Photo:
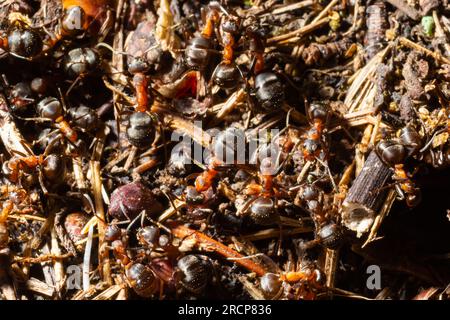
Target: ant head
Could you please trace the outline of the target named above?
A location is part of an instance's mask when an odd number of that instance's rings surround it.
[[[313,120],[320,120],[324,123],[326,121],[329,114],[329,110],[327,106],[324,103],[320,102],[313,102],[309,104],[307,102],[306,106],[307,112],[309,119]]]
[[[224,32],[230,33],[234,35],[238,35],[241,28],[241,20],[238,16],[234,15],[224,15],[223,17],[222,15],[221,30]]]
[[[128,71],[132,74],[141,73],[145,73],[150,69],[150,65],[141,57],[132,57],[129,62],[128,65]]]
[[[195,187],[191,186],[187,186],[183,193],[184,193],[184,195],[186,203],[191,204],[189,205],[194,205],[203,203],[205,199],[205,196],[201,193],[197,191]]]
[[[122,229],[118,226],[118,222],[117,220],[113,220],[110,224],[108,224],[105,230],[105,240],[109,242],[112,242],[116,240],[119,240],[122,235]]]
[[[301,198],[306,201],[315,200],[316,200],[319,198],[320,194],[320,189],[316,186],[313,184],[308,184],[303,188]]]

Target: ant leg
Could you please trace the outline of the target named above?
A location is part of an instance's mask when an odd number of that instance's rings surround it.
[[[312,239],[314,240],[304,241],[299,242],[299,251],[305,254],[306,251],[315,247],[320,244],[320,240],[318,239]]]
[[[328,162],[327,160],[323,161],[319,159],[316,156],[316,159],[325,169],[330,179],[334,189],[337,194],[339,191],[339,189],[338,189],[335,181],[332,175],[331,171],[329,167]]]
[[[58,130],[60,129],[56,129],[51,131],[43,137],[39,138],[41,139],[35,140],[33,141],[32,144],[34,146],[40,143],[45,139],[50,136],[60,131]],[[56,138],[52,138],[51,142],[52,141],[57,138],[59,138],[62,136],[58,135],[56,136],[54,137]]]
[[[435,137],[440,134],[446,131],[448,129],[444,128],[443,129],[436,131],[430,139],[425,145],[422,149],[419,150],[419,153],[422,153],[428,149],[432,144]]]
[[[256,197],[252,197],[252,198],[245,202],[242,207],[237,209],[236,214],[238,216],[242,216],[248,209],[258,198]]]
[[[281,223],[281,222],[278,223],[279,231],[279,236],[277,246],[277,256],[280,257],[282,256],[283,252],[282,248],[283,234],[283,227]],[[275,209],[277,213],[277,215],[279,215],[277,202],[278,203],[276,196],[274,199],[275,201]]]
[[[126,231],[128,232],[135,223],[137,221],[140,219],[141,219],[141,226],[143,225],[143,221],[145,217],[145,212],[147,211],[143,210],[130,222],[131,223],[127,226]]]
[[[128,171],[132,164],[132,163],[136,156],[137,152],[137,147],[133,146],[132,145],[131,150],[125,163],[123,168],[124,168],[125,171]]]
[[[54,146],[58,141],[59,140],[63,138],[63,135],[60,133],[55,136],[55,137],[50,140],[45,149],[43,155],[44,157],[50,154],[50,152]],[[56,130],[52,132],[59,131],[60,130]],[[49,134],[50,136],[50,133]]]
[[[83,76],[81,75],[79,75],[73,82],[68,89],[65,94],[66,98],[70,93],[81,80],[82,80]]]
[[[156,221],[146,215],[145,218],[153,224],[157,226],[159,228],[164,230],[168,233],[171,233],[171,229],[168,228],[158,221]]]
[[[398,195],[397,199],[398,198],[401,202],[402,201],[405,199],[405,195],[399,184],[397,184],[399,183],[395,184],[395,188]]]
[[[38,177],[39,183],[42,189],[44,196],[47,196],[49,193],[47,188],[45,187],[43,174],[41,170],[38,170]]]
[[[381,191],[392,188],[392,187],[396,187],[399,183],[400,182],[395,182],[393,183],[392,183],[385,185],[382,187],[380,187],[374,190],[371,190],[370,192],[372,195]]]
[[[103,82],[108,89],[111,90],[111,91],[124,99],[128,105],[132,106],[135,104],[133,98],[132,98],[124,92],[121,90],[112,85],[111,83],[107,81],[106,77],[103,77]]]

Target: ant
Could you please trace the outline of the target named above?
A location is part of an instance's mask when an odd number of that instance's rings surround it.
[[[253,95],[256,100],[258,105],[262,110],[269,111],[279,110],[283,103],[285,98],[284,86],[280,78],[276,73],[269,71],[263,72],[257,74],[255,78],[254,83]]]
[[[298,259],[294,266],[295,270],[286,271],[280,270],[276,264],[269,258],[267,256],[263,256],[268,263],[274,267],[270,268],[274,272],[266,272],[259,280],[259,284],[263,294],[268,299],[281,299],[285,297],[289,299],[313,300],[317,298],[317,292],[324,287],[325,281],[325,274],[319,269],[318,269],[315,263],[302,259]],[[288,252],[290,259],[292,259],[292,253]]]
[[[306,138],[303,143],[302,149],[304,158],[308,161],[313,161],[318,158],[318,159],[325,160],[327,156],[323,134],[328,117],[329,113],[328,109],[323,103],[315,102],[316,103],[306,104],[307,114],[310,121],[311,126],[306,134]]]
[[[202,255],[194,254],[189,254],[179,259],[177,263],[178,274],[179,282],[185,289],[194,294],[198,295],[202,293],[211,281],[215,272],[214,266],[210,258],[206,256]]]
[[[405,199],[407,206],[411,208],[416,206],[421,201],[421,191],[410,178],[404,167],[405,160],[410,156],[418,152],[422,143],[422,139],[415,130],[410,126],[406,126],[401,131],[398,139],[383,140],[378,143],[375,150],[382,161],[394,170],[393,178],[397,192],[402,200]]]
[[[76,131],[71,127],[69,123],[66,119],[63,114],[63,107],[60,101],[53,97],[46,97],[40,101],[37,105],[37,111],[40,117],[46,120],[54,121],[55,126],[66,139],[71,142],[75,144],[78,140],[78,136]]]
[[[300,187],[300,188],[297,194],[296,203],[299,204],[304,204],[307,210],[310,214],[315,224],[315,239],[303,244],[302,243],[303,248],[310,248],[318,244],[320,244],[329,249],[338,249],[342,243],[344,234],[339,224],[333,221],[329,215],[330,211],[327,205],[324,191],[313,183],[311,183]]]
[[[253,58],[253,71],[255,75],[259,74],[265,69],[265,65],[264,52],[265,52],[267,31],[264,26],[261,25],[259,20],[254,16],[252,15],[244,22],[247,26],[244,32],[244,37],[248,44],[248,50]]]
[[[251,183],[246,186],[243,192],[246,195],[251,197],[249,201],[246,202],[241,210],[245,214],[249,214],[250,218],[256,223],[260,225],[271,225],[279,222],[280,217],[278,212],[277,203],[277,199],[281,194],[275,181],[276,171],[274,174],[273,161],[272,157],[266,157],[261,160],[259,175],[259,183]]]
[[[212,205],[216,202],[217,198],[216,194],[212,188],[208,188],[207,190],[200,192],[193,186],[186,186],[183,192],[183,197],[186,204],[187,212],[189,216],[195,219],[202,219],[207,216],[213,213]]]
[[[85,149],[85,144],[79,137],[76,128],[80,130],[85,131],[95,130],[100,123],[98,117],[95,112],[86,107],[82,107],[70,108],[64,115],[64,103],[53,97],[46,97],[37,104],[37,110],[39,117],[37,120],[52,121],[53,125],[60,134],[56,135],[51,141],[50,144],[54,144],[60,137],[64,137],[69,143],[68,145],[70,150],[74,149],[76,154],[83,153]],[[24,120],[33,120],[33,118],[24,118]],[[73,119],[69,122],[68,114]]]
[[[110,223],[107,227],[105,234],[106,241],[110,242],[116,260],[124,267],[126,280],[132,289],[141,297],[151,297],[157,292],[162,293],[163,282],[170,282],[172,275],[172,268],[168,260],[155,258],[148,264],[142,263],[135,259],[132,259],[128,252],[128,238],[125,232],[114,223]],[[138,240],[147,245],[152,249],[158,239],[159,247],[165,245],[171,245],[167,243],[163,244],[160,240],[159,232],[155,232],[147,227],[138,232]],[[127,229],[133,224],[131,223]]]
[[[231,155],[234,161],[239,145],[245,144],[245,136],[242,131],[231,127],[219,133],[214,139],[212,145],[212,156],[209,162],[207,169],[200,174],[195,180],[195,187],[198,193],[208,190],[213,184],[223,163],[222,159],[226,156],[227,159]]]
[[[43,49],[43,41],[41,36],[38,31],[30,26],[31,22],[27,17],[17,13],[10,13],[9,18],[10,24],[7,31],[0,36],[0,48],[4,50],[13,56],[19,58],[30,60],[39,55]]]
[[[78,80],[86,76],[95,72],[98,68],[101,62],[101,58],[99,52],[95,49],[87,47],[85,48],[76,48],[69,51],[65,56],[63,62],[63,69],[67,76],[71,78],[77,78],[68,90],[69,92]]]
[[[62,3],[64,11],[60,22],[54,34],[51,34],[44,29],[50,35],[50,39],[44,41],[37,28],[33,27],[29,18],[19,13],[15,12],[9,15],[10,25],[8,29],[0,38],[0,48],[6,51],[15,57],[30,61],[43,55],[56,45],[60,40],[66,37],[74,37],[88,30],[92,21],[96,20],[104,11],[104,8],[109,5],[110,0],[63,0]],[[105,23],[109,22],[106,19]]]
[[[156,113],[152,112],[152,108],[149,101],[149,78],[145,73],[152,67],[156,68],[157,61],[146,61],[141,57],[135,57],[128,53],[124,52],[118,52],[105,43],[100,43],[96,46],[98,47],[102,46],[114,53],[123,54],[131,58],[128,66],[128,70],[133,76],[132,83],[135,93],[135,111],[130,115],[127,127],[126,128],[126,134],[129,142],[132,146],[140,149],[146,147],[154,141],[156,134],[155,127],[159,121],[158,121]]]
[[[219,10],[223,7],[216,1],[211,1],[207,7],[207,11],[205,24],[202,30],[200,35],[190,39],[186,47],[185,52],[185,62],[188,67],[192,69],[202,69],[208,64],[210,57],[210,50],[212,46],[212,36],[214,32],[215,26],[218,22],[220,18]]]
[[[222,60],[216,67],[213,73],[212,78],[213,83],[224,89],[232,89],[236,87],[242,74],[237,65],[233,61],[235,43],[240,31],[240,19],[238,16],[227,13],[225,9],[221,9],[227,14],[222,15],[220,19],[219,29],[219,33],[221,36],[220,42],[223,47],[223,53]]]
[[[48,191],[44,183],[44,178],[55,184],[59,184],[60,182],[64,181],[66,169],[66,164],[64,160],[61,156],[54,154],[48,154],[49,147],[42,155],[38,155],[18,156],[17,154],[3,164],[3,171],[11,182],[18,183],[21,179],[21,173],[27,173],[31,170],[38,169],[38,179],[44,194],[48,194]],[[33,174],[29,177],[33,180]]]

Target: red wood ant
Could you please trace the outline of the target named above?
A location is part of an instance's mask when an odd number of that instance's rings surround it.
[[[242,210],[244,214],[249,214],[249,217],[256,223],[262,225],[269,225],[277,223],[280,217],[277,208],[277,199],[280,195],[275,179],[276,173],[274,174],[273,160],[271,157],[267,157],[261,160],[259,175],[259,183],[252,183],[246,186],[243,193],[251,197],[249,201],[244,205]]]
[[[219,167],[223,165],[223,160],[225,156],[228,161],[229,156],[233,156],[233,162],[240,147],[240,146],[245,145],[245,136],[243,132],[235,128],[229,128],[217,135],[214,139],[212,145],[212,158],[209,163],[207,169],[198,176],[195,181],[196,191],[201,192],[205,191],[211,187],[216,177],[219,173]]]
[[[221,16],[220,21],[219,29],[221,37],[221,44],[223,47],[223,52],[222,61],[217,66],[212,75],[212,81],[221,88],[228,89],[232,89],[237,86],[242,75],[237,65],[233,62],[234,54],[234,48],[240,29],[240,19],[238,16],[227,13]]]
[[[210,49],[212,45],[211,39],[214,32],[214,28],[219,20],[220,16],[219,12],[220,4],[214,1],[211,1],[207,8],[207,14],[205,24],[201,32],[200,36],[195,37],[188,42],[185,52],[185,59],[186,65],[190,68],[196,69],[200,69],[204,68],[207,64],[209,60],[210,56]]]
[[[62,4],[64,12],[61,20],[55,32],[48,40],[44,41],[38,29],[31,26],[31,23],[28,18],[20,14],[16,13],[10,15],[10,26],[6,34],[0,37],[0,48],[8,52],[15,57],[27,60],[32,60],[46,52],[52,48],[62,39],[68,36],[73,37],[83,32],[87,31],[92,22],[102,16],[110,2],[109,0],[63,0]]]
[[[129,284],[139,296],[146,297],[150,297],[162,290],[163,282],[170,282],[173,274],[172,268],[168,260],[154,259],[148,264],[139,262],[131,257],[127,251],[128,239],[126,232],[118,227],[116,223],[109,224],[105,232],[105,238],[111,245],[114,255],[117,260],[125,269],[125,275],[126,279]],[[151,230],[144,229],[138,233],[138,239],[145,244],[153,244],[159,237],[159,233],[151,232]]]
[[[309,117],[311,124],[310,128],[306,134],[306,138],[304,141],[302,149],[304,158],[308,161],[313,161],[317,158],[325,160],[327,156],[325,148],[324,138],[323,134],[325,127],[326,122],[328,118],[328,110],[326,106],[322,103],[312,103],[307,105],[307,113]]]
[[[387,165],[393,168],[394,172],[392,177],[395,182],[396,189],[401,199],[405,199],[408,207],[414,207],[421,201],[421,194],[420,190],[410,178],[404,167],[404,163],[408,157],[418,152],[422,143],[422,139],[416,131],[410,126],[406,126],[401,131],[398,139],[384,140],[378,143],[375,150],[382,161]]]
[[[315,239],[309,242],[303,244],[303,248],[309,248],[317,244],[320,244],[329,249],[337,249],[341,244],[343,240],[343,231],[339,224],[333,221],[329,214],[331,212],[331,208],[326,204],[324,191],[318,187],[313,183],[302,186],[297,194],[297,198],[296,200],[297,204],[303,205],[308,212],[310,213],[316,227],[315,230]]]
[[[259,280],[260,287],[265,298],[270,299],[280,299],[284,298],[300,300],[312,300],[316,299],[318,291],[324,287],[325,279],[324,273],[313,263],[302,259],[295,264],[295,270],[280,270],[270,258],[263,256],[265,261],[269,262],[269,266],[273,265],[271,272],[265,273]],[[293,257],[291,253],[289,257]]]

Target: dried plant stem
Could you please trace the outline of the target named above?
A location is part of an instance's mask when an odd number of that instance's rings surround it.
[[[245,89],[241,89],[236,92],[232,94],[222,106],[220,110],[217,114],[216,116],[216,120],[220,120],[226,117],[239,103],[243,101],[246,96]]]
[[[73,256],[73,254],[72,253],[58,254],[50,253],[52,254],[45,254],[38,257],[15,257],[14,256],[13,261],[19,263],[33,264],[51,261],[54,261],[66,259]]]
[[[172,234],[176,237],[183,239],[190,239],[194,240],[197,247],[204,250],[209,251],[213,251],[227,258],[238,259],[234,261],[234,262],[252,272],[255,272],[259,276],[263,276],[266,272],[263,267],[249,259],[245,259],[245,257],[239,253],[234,250],[215,240],[209,237],[203,233],[199,231],[194,230],[182,225],[172,227],[171,230]]]
[[[13,120],[9,112],[2,110],[7,107],[3,104],[6,104],[4,97],[0,95],[0,137],[6,149],[11,156],[17,154],[22,156],[26,156],[33,155],[31,148],[21,134]]]
[[[32,277],[25,283],[26,288],[31,291],[41,295],[49,297],[53,297],[55,291],[53,287],[37,279]]]
[[[112,286],[108,288],[93,298],[92,300],[111,300],[115,295],[119,293],[119,291],[123,289],[123,285],[112,285]]]
[[[450,64],[450,60],[439,53],[438,52],[434,52],[421,46],[406,38],[400,36],[399,40],[401,44],[410,48],[419,51],[424,54],[433,58],[437,61],[442,63],[449,64]]]
[[[55,282],[55,288],[58,295],[61,296],[62,291],[64,287],[64,283],[65,275],[64,268],[63,264],[60,259],[55,259],[53,263],[55,276],[54,280]],[[59,247],[59,244],[57,240],[57,236],[55,228],[51,228],[51,253],[52,255],[57,257],[62,255],[61,251]]]
[[[103,245],[105,241],[105,214],[101,191],[102,187],[101,177],[100,172],[100,163],[97,161],[90,161],[91,178],[92,190],[94,196],[95,210],[96,216],[99,220],[99,223],[97,223],[98,232],[99,236],[99,261],[101,261],[99,267],[101,267],[104,281],[111,285],[112,285],[110,262],[107,254],[104,252],[105,248]]]
[[[201,128],[194,125],[193,123],[175,115],[166,115],[164,121],[166,126],[172,130],[178,130],[182,132],[180,133],[186,134],[192,138],[196,142],[208,149],[211,142],[211,136],[205,131]]]
[[[395,190],[391,189],[389,191],[385,201],[379,212],[379,213],[375,219],[370,231],[369,235],[367,239],[362,246],[362,248],[363,248],[371,242],[377,239],[377,232],[381,225],[385,217],[388,215],[397,195]]]
[[[337,266],[339,259],[339,250],[326,249],[325,258],[324,268],[326,277],[326,286],[329,288],[334,288],[335,282],[335,278]]]
[[[314,5],[314,1],[308,0],[306,0],[282,6],[276,8],[269,13],[267,13],[260,16],[262,17],[270,15],[276,15],[285,13],[291,11],[296,10],[310,6]]]
[[[177,212],[177,210],[181,208],[187,204],[183,201],[176,199],[172,202],[173,205],[164,211],[158,218],[158,222],[162,222],[168,219]]]
[[[437,15],[436,9],[435,11],[434,9],[432,15],[435,23],[436,29],[435,33],[437,38],[441,38],[444,40],[444,44],[443,45],[446,51],[447,56],[450,55],[450,44],[448,43],[448,39],[445,32],[444,31]]]
[[[85,191],[87,188],[83,171],[82,166],[82,161],[80,157],[73,157],[72,160],[73,173],[74,175],[78,190],[83,191]]]
[[[295,39],[295,41],[296,41],[300,40],[298,38],[307,34],[321,27],[329,22],[329,18],[327,17],[326,17],[293,31],[277,36],[268,39],[267,41],[268,45],[288,40],[291,41]]]
[[[263,230],[247,235],[242,236],[243,239],[247,241],[255,241],[268,239],[273,238],[278,238],[280,235],[280,229],[278,228],[270,228],[272,229],[267,229]],[[286,230],[282,230],[281,234],[282,234],[283,237],[297,235],[297,234],[306,233],[313,231],[313,227],[308,227],[304,226],[306,227],[299,227]]]

